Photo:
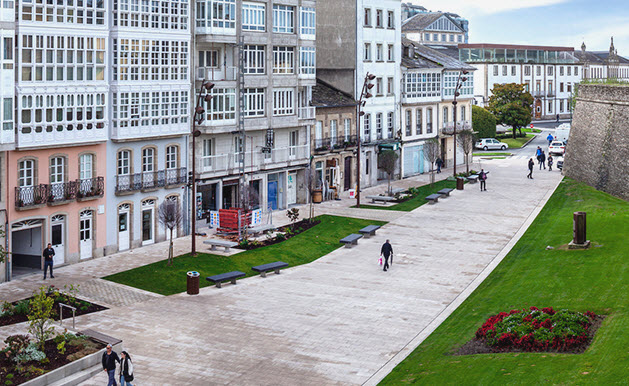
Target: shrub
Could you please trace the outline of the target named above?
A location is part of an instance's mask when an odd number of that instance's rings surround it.
[[[9,302],[5,301],[4,303],[3,301],[2,307],[0,312],[0,316],[12,316],[14,313],[14,305]]]
[[[477,106],[472,106],[472,126],[474,130],[477,134],[478,138],[494,138],[496,135],[496,120],[494,116],[487,110],[481,107]]]
[[[1,352],[5,354],[6,358],[13,359],[18,355],[24,351],[29,345],[30,341],[30,337],[27,335],[11,335],[6,338],[4,342],[6,346]]]
[[[16,304],[13,310],[14,314],[16,315],[20,314],[21,315],[27,315],[29,310],[30,303],[27,299],[21,301]]]
[[[275,238],[277,241],[282,241],[286,240],[286,235],[282,233],[277,233],[277,236],[276,234]]]
[[[39,350],[36,343],[30,343],[26,349],[22,352],[14,357],[13,360],[18,363],[21,363],[33,361],[41,361],[46,358],[45,354]]]
[[[66,342],[65,340],[57,344],[57,350],[61,355],[65,354],[66,349],[65,344],[66,346]]]
[[[299,216],[299,209],[297,208],[293,208],[288,210],[287,209],[286,215],[292,223],[294,223],[298,220]]]
[[[30,312],[28,316],[30,323],[28,331],[34,336],[38,344],[39,347],[43,352],[45,341],[54,334],[54,327],[51,326],[52,322],[54,300],[52,298],[48,297],[45,291],[45,287],[40,287],[39,291],[34,296],[30,303]]]

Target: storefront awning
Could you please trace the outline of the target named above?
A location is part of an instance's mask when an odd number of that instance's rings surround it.
[[[380,144],[379,143],[378,148],[380,151],[385,150],[390,150],[397,151],[399,148],[399,143],[395,142],[397,143],[388,143]]]

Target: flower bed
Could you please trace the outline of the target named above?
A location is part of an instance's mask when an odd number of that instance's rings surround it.
[[[295,236],[315,226],[321,222],[320,220],[312,220],[304,219],[302,220],[277,229],[276,235],[267,237],[265,240],[242,240],[236,248],[247,250],[257,249],[262,247],[279,243]]]
[[[465,345],[460,349],[459,354],[469,354],[491,352],[524,351],[534,352],[545,351],[578,353],[585,350],[603,318],[589,311],[583,313],[567,310],[555,311],[552,307],[544,308],[530,307],[529,309],[515,310],[508,312],[502,312],[487,319],[483,325],[477,330],[475,339]]]

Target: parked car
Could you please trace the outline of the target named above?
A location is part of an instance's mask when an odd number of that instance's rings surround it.
[[[560,141],[552,141],[549,147],[548,148],[548,153],[551,154],[556,154],[563,155],[565,152],[565,147],[566,149],[564,142]]]
[[[560,170],[562,170],[564,161],[563,157],[558,157],[554,160],[556,160],[556,168]]]
[[[486,150],[493,149],[497,149],[504,150],[508,148],[508,144],[499,141],[493,138],[483,138],[478,141],[474,146],[478,149]]]

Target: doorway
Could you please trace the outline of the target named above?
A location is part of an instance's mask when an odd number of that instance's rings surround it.
[[[277,194],[278,182],[276,181],[269,181],[268,184],[268,207],[272,210],[277,210]]]
[[[350,189],[351,187],[351,171],[352,157],[345,157],[344,162],[344,190],[346,191]]]
[[[80,213],[80,226],[79,231],[80,235],[80,259],[86,259],[92,257],[93,244],[93,210],[85,210]]]
[[[147,245],[155,243],[154,226],[154,210],[155,200],[145,200],[142,204],[142,245]]]
[[[42,234],[43,224],[43,220],[27,220],[15,223],[11,227],[11,253],[10,257],[12,262],[12,276],[17,276],[42,270],[43,260],[42,262],[43,243]]]
[[[119,251],[123,251],[130,248],[130,228],[129,224],[130,216],[130,204],[121,204],[118,209],[118,245]]]
[[[233,180],[235,181],[224,182],[223,189],[223,209],[229,209],[237,206],[238,198],[238,180]]]
[[[65,217],[64,215],[56,215],[51,217],[51,243],[55,253],[53,257],[53,262],[55,266],[65,263]]]
[[[297,173],[295,172],[290,172],[292,173],[288,173],[287,184],[287,205],[297,204],[297,182],[296,184],[297,177]]]

